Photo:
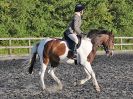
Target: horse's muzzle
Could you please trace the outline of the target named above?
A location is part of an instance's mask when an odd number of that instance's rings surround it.
[[[107,52],[106,50],[106,55],[109,56],[113,56],[113,50],[108,50]]]

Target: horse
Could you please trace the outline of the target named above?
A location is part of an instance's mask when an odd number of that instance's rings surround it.
[[[61,82],[57,76],[55,75],[55,71],[56,67],[60,64],[61,61],[66,61],[70,59],[71,58],[69,54],[70,50],[68,46],[66,41],[62,39],[51,38],[47,38],[47,39],[41,41],[35,45],[32,49],[31,59],[31,63],[29,68],[29,72],[31,75],[33,71],[33,67],[36,60],[36,55],[38,54],[40,60],[41,66],[40,77],[42,89],[45,90],[46,88],[44,81],[44,77],[46,69],[49,63],[51,66],[51,67],[48,71],[48,72],[58,84],[58,87],[60,91],[63,87]],[[92,31],[89,32],[87,36],[87,37],[81,39],[81,44],[77,50],[77,58],[78,64],[82,65],[83,66],[85,71],[87,75],[88,76],[84,79],[80,80],[80,83],[78,84],[83,84],[87,81],[92,77],[92,81],[94,85],[97,92],[100,92],[100,88],[95,76],[95,74],[91,66],[91,64],[95,56],[95,54],[97,46],[103,45],[104,48],[108,55],[112,55],[114,46],[114,36],[112,32],[106,31],[97,30],[97,32],[94,32],[93,35],[95,34],[97,36],[91,36],[90,38],[90,34]]]

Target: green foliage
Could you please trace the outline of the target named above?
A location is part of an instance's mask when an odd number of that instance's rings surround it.
[[[112,9],[110,9],[113,16],[114,16],[114,21],[113,19],[114,26],[118,32],[119,35],[122,36],[128,36],[126,35],[131,36],[133,36],[132,32],[133,24],[133,1],[128,2],[130,1],[128,0],[114,0],[112,3],[111,8]]]
[[[95,28],[104,28],[108,30],[113,30],[116,36],[133,36],[132,30],[133,26],[133,1],[131,0],[0,0],[0,37],[43,37],[47,36],[50,37],[54,37],[63,36],[63,33],[72,17],[74,13],[74,8],[76,3],[82,3],[87,6],[86,7],[83,18],[82,29],[84,32],[88,32],[90,29]]]

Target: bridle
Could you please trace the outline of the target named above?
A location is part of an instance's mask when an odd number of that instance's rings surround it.
[[[110,52],[113,52],[114,50],[115,49],[111,48],[108,46],[110,41],[110,36],[106,43],[108,44],[106,45],[107,44],[102,44],[104,49],[107,54]]]

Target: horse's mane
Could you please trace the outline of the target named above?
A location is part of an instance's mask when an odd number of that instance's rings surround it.
[[[104,34],[110,35],[111,32],[107,31],[108,30],[98,29],[92,29],[88,32],[87,37],[93,38],[91,37],[95,37],[99,35]]]

